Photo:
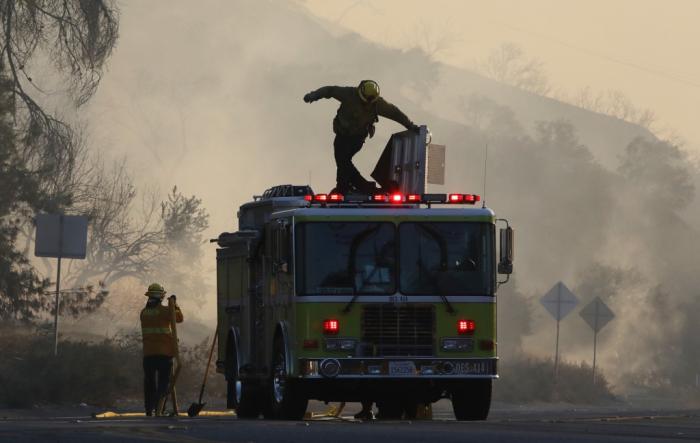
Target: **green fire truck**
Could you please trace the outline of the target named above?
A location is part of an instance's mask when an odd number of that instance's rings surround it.
[[[419,404],[427,404],[449,397],[457,420],[484,420],[489,412],[493,379],[497,378],[496,304],[497,274],[512,273],[513,230],[507,225],[500,230],[497,260],[496,215],[474,194],[438,194],[406,192],[379,193],[372,195],[315,194],[309,186],[282,185],[273,187],[239,208],[239,231],[218,236],[217,263],[218,347],[217,370],[227,377],[227,404],[242,418],[303,419],[309,400],[375,402],[382,418],[412,418]]]

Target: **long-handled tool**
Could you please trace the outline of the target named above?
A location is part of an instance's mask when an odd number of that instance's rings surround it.
[[[174,342],[174,354],[175,366],[171,376],[171,378],[167,393],[159,402],[157,408],[158,415],[164,415],[168,395],[171,396],[173,407],[173,415],[176,416],[179,414],[177,396],[175,387],[181,368],[181,363],[179,353],[179,345],[177,333],[176,304],[175,297],[174,295],[168,298],[168,306],[170,315],[171,331]]]
[[[202,403],[202,400],[205,388],[207,378],[213,354],[217,339],[217,332],[215,332],[211,347],[209,354],[206,368],[204,373],[204,377],[202,383],[199,395],[199,402],[191,404],[187,412],[189,417],[194,417],[198,415],[205,405],[207,403]]]

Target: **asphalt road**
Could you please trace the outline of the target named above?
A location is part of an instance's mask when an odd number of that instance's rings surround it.
[[[488,421],[482,422],[455,422],[446,402],[435,407],[433,421],[383,421],[359,422],[351,418],[357,408],[349,405],[341,419],[317,419],[300,422],[289,422],[258,420],[239,420],[234,417],[160,418],[131,417],[127,418],[94,419],[88,414],[72,414],[65,416],[49,413],[0,412],[0,442],[296,442],[363,443],[377,441],[384,443],[389,442],[525,442],[640,442],[644,443],[663,442],[700,441],[700,411],[691,410],[661,411],[645,411],[619,407],[584,409],[547,407],[505,408],[495,407]]]

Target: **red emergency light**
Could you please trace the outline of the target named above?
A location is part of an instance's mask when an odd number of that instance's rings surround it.
[[[420,203],[421,201],[421,195],[419,194],[409,194],[406,196],[406,200],[407,202],[416,203]]]
[[[340,203],[344,202],[357,203],[381,203],[400,204],[404,203],[421,204],[421,203],[429,205],[434,204],[466,204],[473,205],[477,202],[481,201],[481,197],[476,194],[463,194],[459,193],[441,194],[403,194],[399,192],[394,192],[389,194],[383,193],[372,194],[368,196],[356,195],[350,195],[346,200],[346,196],[340,193],[308,195],[303,196],[305,200],[314,203],[320,203],[324,205],[328,203]]]
[[[323,330],[324,334],[337,334],[339,331],[339,321],[336,319],[326,319],[323,323]]]
[[[467,204],[474,204],[481,200],[480,196],[475,194],[449,194],[447,200],[448,203]]]
[[[475,323],[473,320],[465,319],[460,319],[457,323],[457,330],[458,334],[472,334],[475,330]]]
[[[341,194],[335,193],[329,194],[328,201],[335,202],[340,202],[344,201],[344,196]]]

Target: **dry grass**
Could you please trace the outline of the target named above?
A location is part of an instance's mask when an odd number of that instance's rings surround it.
[[[49,334],[33,331],[4,328],[0,334],[0,407],[30,407],[35,405],[76,404],[82,403],[107,407],[124,400],[140,400],[142,396],[142,354],[139,333],[114,339],[99,341],[61,341],[59,357],[53,357],[53,336]],[[584,364],[561,363],[558,384],[554,382],[552,360],[522,356],[502,361],[500,369],[501,378],[495,384],[494,398],[501,401],[518,403],[539,402],[560,402],[587,404],[598,403],[615,400],[603,375],[597,375],[596,384],[592,384],[592,368]],[[211,342],[209,338],[196,346],[181,348],[183,367],[178,383],[178,393],[184,404],[197,398]],[[211,367],[206,391],[206,401],[221,399],[225,394],[225,379]]]
[[[0,352],[3,357],[0,361],[0,406],[21,408],[49,404],[75,404],[84,403],[101,406],[111,406],[120,400],[141,399],[143,382],[142,354],[139,334],[99,342],[77,341],[61,341],[59,349],[59,356],[53,357],[53,339],[52,335],[0,330]],[[183,367],[178,384],[178,392],[183,401],[197,398],[203,374],[210,343],[204,343],[182,350]],[[206,393],[207,398],[220,397],[225,394],[224,378],[215,372],[211,366]]]
[[[506,402],[520,403],[537,402],[562,402],[578,404],[592,404],[608,402],[616,399],[610,390],[608,383],[602,374],[596,372],[596,379],[594,384],[592,367],[584,363],[577,364],[569,362],[559,362],[559,377],[555,382],[553,360],[524,356],[519,356],[502,362],[499,369],[500,378],[494,385],[494,399]]]

